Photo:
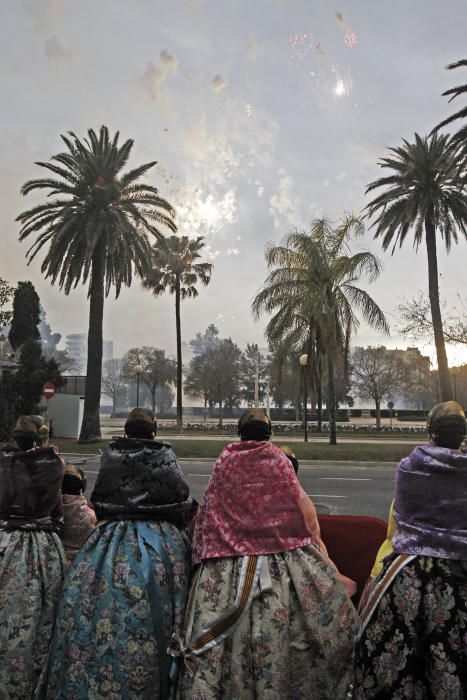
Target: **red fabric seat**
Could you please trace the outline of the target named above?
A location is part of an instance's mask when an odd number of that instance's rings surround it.
[[[326,546],[330,557],[341,573],[357,582],[357,592],[352,600],[357,605],[373,566],[379,548],[386,538],[387,524],[381,519],[369,516],[337,515],[318,515],[322,539]]]

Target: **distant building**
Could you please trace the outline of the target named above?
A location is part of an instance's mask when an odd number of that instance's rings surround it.
[[[75,334],[70,334],[66,336],[66,352],[76,363],[76,375],[85,375],[87,367],[87,334],[81,333],[77,333]],[[107,360],[113,358],[113,341],[105,340],[103,342],[103,363]]]

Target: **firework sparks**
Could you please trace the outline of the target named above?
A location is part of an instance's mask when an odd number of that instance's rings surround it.
[[[351,48],[355,46],[358,42],[358,38],[356,34],[353,32],[349,30],[348,29],[345,33],[344,38],[344,42],[347,47]]]
[[[313,38],[311,33],[305,32],[292,35],[287,42],[291,52],[291,58],[297,60],[303,60],[308,54],[313,47]]]
[[[248,104],[245,104],[244,112],[245,110],[245,115],[249,118],[253,116],[254,112],[253,108],[251,104],[247,103]]]

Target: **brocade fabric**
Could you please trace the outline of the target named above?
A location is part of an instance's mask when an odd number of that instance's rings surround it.
[[[377,608],[364,631],[356,649],[354,700],[464,700],[467,696],[467,562],[423,556],[417,556],[401,570],[384,594]]]
[[[467,453],[429,444],[416,447],[409,456],[401,461],[397,471],[394,513],[397,529],[392,539],[394,551],[398,553],[421,555],[467,561]]]
[[[229,444],[225,447],[216,462],[194,524],[193,545],[193,563],[197,564],[208,558],[276,553],[316,544],[319,537],[319,528],[316,520],[316,532],[312,532],[300,505],[303,492],[290,461],[278,447],[267,441],[242,441]]]
[[[258,591],[247,612],[226,639],[195,659],[201,664],[194,675],[183,668],[176,697],[180,700],[224,700],[228,698],[246,700],[274,700],[290,698],[297,700],[344,700],[352,678],[352,659],[357,623],[355,610],[333,568],[317,548],[312,546],[270,555],[266,557],[270,583],[270,588]],[[204,560],[195,594],[194,623],[191,639],[195,639],[205,628],[209,627],[235,603],[243,557]]]
[[[182,472],[177,463],[176,457],[170,445],[152,440],[144,440],[132,438],[115,438],[103,453],[99,473],[91,497],[98,519],[120,519],[124,518],[162,520],[185,526],[193,516],[195,509],[194,501],[189,497],[189,487]]]

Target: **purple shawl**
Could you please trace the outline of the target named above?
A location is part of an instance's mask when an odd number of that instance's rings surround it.
[[[397,531],[392,540],[394,551],[398,553],[421,555],[457,560],[467,560],[467,453],[430,445],[417,446],[409,456],[401,461],[397,470],[394,515],[397,525]]]

